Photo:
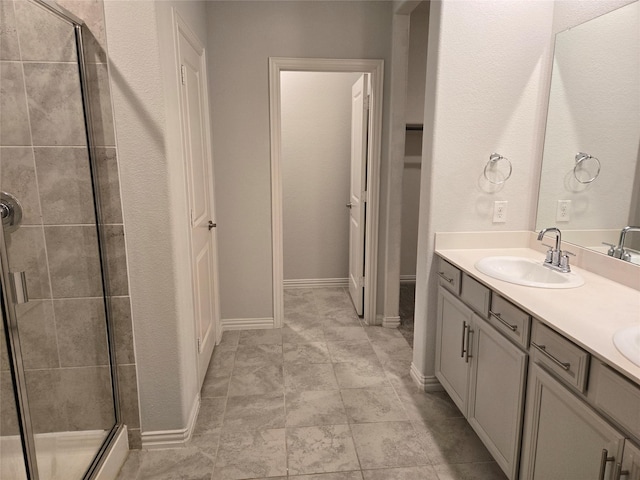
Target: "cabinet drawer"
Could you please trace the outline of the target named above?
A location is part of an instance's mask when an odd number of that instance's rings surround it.
[[[441,258],[439,258],[439,263],[437,272],[439,277],[439,283],[457,295],[460,295],[461,272],[459,269]]]
[[[592,404],[624,428],[638,440],[640,440],[640,387],[598,361],[593,361],[590,368],[588,397]]]
[[[530,333],[531,317],[520,309],[498,295],[494,293],[491,300],[491,306],[488,319],[491,324],[521,346],[527,349]]]
[[[545,366],[559,377],[570,385],[575,387],[582,392],[584,392],[588,373],[589,354],[573,343],[551,329],[537,321],[533,324],[533,330],[531,342],[531,353],[536,362]]]
[[[462,274],[461,291],[461,298],[477,312],[486,318],[488,314],[490,298],[491,294],[489,289],[477,281],[464,273]]]

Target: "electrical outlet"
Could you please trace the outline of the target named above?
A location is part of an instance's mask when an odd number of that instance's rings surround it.
[[[570,220],[571,200],[558,200],[557,205],[556,222],[569,222]]]
[[[505,223],[507,219],[507,209],[508,201],[494,201],[493,219],[493,223]]]

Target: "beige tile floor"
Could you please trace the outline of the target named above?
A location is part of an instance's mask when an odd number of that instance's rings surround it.
[[[408,375],[412,354],[411,347],[397,330],[363,326],[355,314],[345,289],[291,289],[285,292],[285,327],[277,330],[230,331],[224,333],[222,343],[216,347],[203,387],[200,411],[193,437],[184,449],[132,451],[117,480],[225,480],[229,479],[368,480],[505,480],[504,475],[445,392],[427,393],[418,390]]]

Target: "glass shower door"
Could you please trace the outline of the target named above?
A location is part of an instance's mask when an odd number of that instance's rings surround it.
[[[2,333],[17,342],[19,354],[7,359],[18,374],[11,390],[20,390],[20,377],[25,383],[19,397],[19,408],[28,413],[29,422],[22,421],[22,434],[27,448],[31,442],[38,475],[39,480],[81,480],[116,423],[113,383],[96,207],[81,85],[75,29],[73,25],[40,4],[29,0],[3,1],[1,8],[3,31],[16,37],[3,41],[0,64],[1,83],[0,150],[0,187],[5,205],[8,197],[16,200],[12,215],[20,214],[20,221],[8,222],[9,212],[4,212],[5,277],[12,284],[3,286],[10,291],[5,305],[8,330]],[[7,387],[9,383],[2,363],[2,400],[0,424],[3,437],[17,437],[16,429],[11,427],[16,410],[11,407]],[[14,478],[11,473],[5,476],[5,453],[3,449],[1,478]]]

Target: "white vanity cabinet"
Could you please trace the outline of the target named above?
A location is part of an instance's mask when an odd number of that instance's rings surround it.
[[[640,480],[640,449],[628,441],[625,444],[623,457],[621,463],[616,464],[616,469],[614,475],[614,480]]]
[[[482,280],[474,274],[473,265],[466,256],[452,251],[439,264],[439,272],[435,375],[510,480],[640,480],[640,384],[624,374],[618,364],[607,362],[595,352],[588,341],[566,333],[548,318],[532,318],[529,295]]]
[[[487,322],[477,317],[477,321],[473,326],[471,354],[472,358],[467,419],[471,425],[510,480],[517,478],[519,462],[519,448],[521,439],[523,410],[525,395],[525,383],[527,368],[527,354],[508,340]]]
[[[475,315],[474,312],[440,285],[438,297],[438,320],[437,324],[435,372],[436,376],[454,402],[466,417],[467,412],[470,370],[469,358],[467,356],[467,348]]]
[[[439,286],[436,349],[436,376],[509,478],[513,480],[517,477],[527,362],[527,354],[451,293]],[[472,304],[478,308],[488,308],[489,290],[484,287],[484,294],[474,283],[474,279],[463,277],[463,292],[466,278],[468,286],[474,285],[467,291],[474,292]],[[487,296],[486,301],[481,298],[483,294]]]
[[[613,476],[616,465],[622,458],[624,443],[624,436],[596,413],[585,403],[537,364],[533,363],[530,368],[522,454],[521,480],[619,480]]]

